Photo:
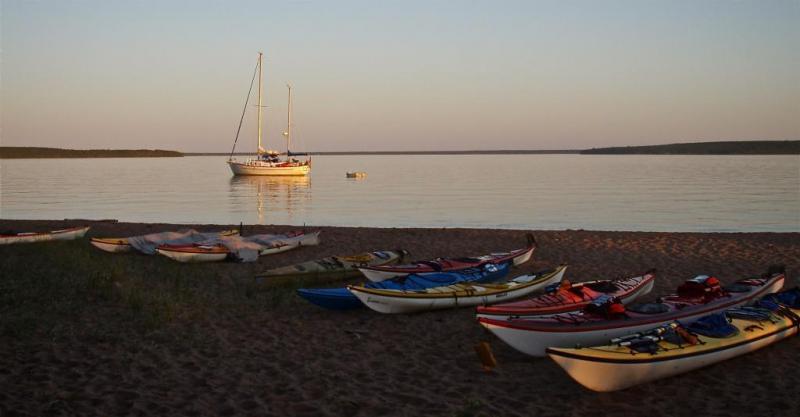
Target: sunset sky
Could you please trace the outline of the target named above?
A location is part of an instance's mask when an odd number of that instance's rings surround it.
[[[389,150],[562,149],[717,140],[800,139],[800,2],[796,1],[444,1],[282,2],[260,1],[36,1],[2,0],[1,146],[46,146],[70,148],[157,148],[196,152],[229,152],[259,49],[265,52],[266,138],[271,148],[279,148],[286,115],[286,82],[292,82],[298,151]],[[238,151],[255,150],[254,107],[250,109]]]

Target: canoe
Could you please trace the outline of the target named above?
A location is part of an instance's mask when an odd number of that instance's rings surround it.
[[[85,235],[90,228],[88,225],[83,227],[77,227],[46,232],[28,232],[8,234],[0,234],[0,245],[8,244],[25,243],[58,240],[73,240],[81,238]]]
[[[260,255],[270,255],[284,252],[303,246],[317,246],[320,242],[319,236],[321,232],[319,231],[308,233],[301,231],[294,232],[286,233],[286,238],[280,239],[272,243],[271,246],[264,249],[259,252]]]
[[[220,245],[182,245],[178,246],[166,245],[162,245],[156,248],[157,253],[179,262],[186,263],[192,263],[213,262],[225,260],[231,253],[229,249]]]
[[[385,314],[410,313],[430,310],[491,304],[526,296],[551,284],[560,282],[566,269],[565,265],[553,270],[540,272],[535,274],[523,275],[501,284],[467,283],[461,282],[454,284],[418,290],[373,288],[362,286],[347,286],[348,290],[360,299],[362,303],[371,309]]]
[[[500,265],[489,264],[456,272],[448,272],[413,274],[379,282],[368,282],[363,286],[368,288],[401,290],[410,291],[420,291],[431,288],[466,282],[491,282],[502,278],[510,271],[510,263],[498,264]],[[359,298],[345,287],[341,288],[299,289],[298,294],[307,300],[324,308],[340,310],[364,307]]]
[[[544,356],[547,347],[593,346],[622,335],[643,331],[676,320],[688,324],[705,315],[753,302],[763,295],[777,291],[782,287],[785,279],[783,268],[772,268],[760,278],[751,278],[738,281],[727,290],[722,288],[715,277],[700,276],[686,282],[679,287],[678,294],[662,297],[658,303],[638,304],[626,307],[617,300],[599,298],[580,312],[565,313],[542,317],[509,318],[504,320],[482,317],[478,319],[479,323],[515,349],[532,356]]]
[[[602,296],[616,297],[624,304],[628,304],[639,297],[647,294],[652,290],[655,279],[655,271],[651,270],[640,276],[622,279],[608,280],[600,280],[564,285],[554,291],[524,300],[487,306],[478,306],[477,311],[478,317],[482,317],[498,319],[507,319],[511,317],[542,316],[581,310],[593,301]]]
[[[91,238],[90,243],[99,249],[111,253],[124,253],[131,252],[135,249],[129,244],[128,238],[115,238]],[[235,229],[219,232],[218,234],[222,236],[230,236],[238,234],[240,230]]]
[[[485,264],[498,264],[512,261],[515,267],[529,261],[536,246],[533,235],[528,235],[528,247],[509,252],[495,253],[476,257],[462,258],[437,258],[433,260],[416,262],[411,264],[384,266],[372,266],[358,268],[370,281],[379,282],[384,280],[407,275],[432,272],[446,272],[478,267]]]
[[[408,254],[405,250],[396,250],[394,251],[377,251],[345,256],[334,256],[271,269],[259,274],[255,277],[256,283],[263,283],[276,278],[324,278],[328,280],[341,280],[359,276],[358,267],[384,265],[399,262]]]
[[[756,308],[749,307],[727,310],[724,314],[730,322],[727,329],[721,332],[713,327],[687,326],[683,323],[673,323],[644,332],[619,338],[602,345],[589,348],[547,348],[547,354],[575,380],[590,390],[604,392],[618,390],[687,372],[760,349],[796,334],[800,325],[800,290],[793,289],[766,297],[772,305],[765,303]],[[713,316],[700,318],[696,323],[721,321]],[[727,321],[724,316],[721,320],[724,325]]]

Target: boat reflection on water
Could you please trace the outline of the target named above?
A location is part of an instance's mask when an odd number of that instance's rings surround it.
[[[303,212],[305,208],[310,208],[311,196],[311,179],[307,176],[233,176],[230,180],[230,195],[239,200],[252,200],[257,210],[257,224],[293,224],[294,216],[299,212]],[[246,207],[250,204],[246,202],[240,205]]]

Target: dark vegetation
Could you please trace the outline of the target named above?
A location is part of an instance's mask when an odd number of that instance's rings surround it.
[[[165,150],[151,150],[147,149],[127,150],[96,149],[86,150],[80,150],[40,147],[0,147],[0,159],[42,158],[92,158],[121,157],[129,158],[138,157],[180,157],[184,156],[181,152]]]
[[[581,151],[580,154],[615,154],[619,155],[632,154],[664,154],[687,155],[764,155],[787,154],[800,154],[800,140],[790,141],[738,141],[716,142],[681,143],[647,146],[639,146],[596,148]]]
[[[101,252],[89,246],[87,240],[10,245],[0,248],[0,269],[3,277],[0,284],[0,338],[25,339],[44,336],[52,340],[90,331],[82,336],[114,342],[126,336],[147,334],[172,323],[205,318],[207,314],[224,310],[228,313],[267,309],[291,299],[296,286],[283,283],[272,288],[254,283],[250,271],[234,274],[236,264],[222,264],[214,268],[199,264],[180,264],[163,257],[134,254],[113,255]]]

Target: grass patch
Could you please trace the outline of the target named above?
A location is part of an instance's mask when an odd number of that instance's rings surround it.
[[[247,268],[236,268],[223,264],[180,264],[162,257],[136,254],[107,254],[92,247],[84,240],[65,242],[48,242],[0,246],[0,337],[25,338],[38,334],[54,338],[80,333],[106,340],[124,332],[148,333],[178,320],[192,319],[237,309],[264,310],[283,306],[294,297],[294,285],[268,289],[255,284]]]

